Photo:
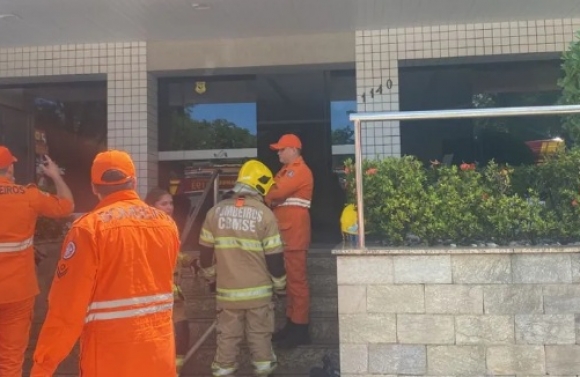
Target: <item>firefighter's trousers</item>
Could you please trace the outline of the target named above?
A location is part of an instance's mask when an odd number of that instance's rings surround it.
[[[266,305],[251,309],[219,309],[217,317],[217,352],[212,367],[213,376],[227,376],[233,374],[237,368],[237,359],[240,344],[245,335],[251,354],[252,365],[256,374],[266,376],[273,372],[277,365],[277,360],[271,344],[271,337],[274,330],[274,304],[270,303]]]
[[[284,250],[284,256],[285,260],[287,277],[286,298],[286,316],[295,324],[309,324],[310,294],[307,273],[307,250]]]
[[[0,376],[5,377],[22,377],[23,373],[23,365],[25,353],[28,344],[29,336],[33,313],[35,298],[32,297],[21,301],[10,303],[0,304]]]

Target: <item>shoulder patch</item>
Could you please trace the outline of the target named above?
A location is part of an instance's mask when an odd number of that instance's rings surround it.
[[[294,174],[294,170],[288,170],[286,175],[291,178],[293,177],[295,173]]]
[[[67,245],[64,252],[62,259],[67,260],[73,257],[76,252],[76,244],[72,241],[70,241]]]

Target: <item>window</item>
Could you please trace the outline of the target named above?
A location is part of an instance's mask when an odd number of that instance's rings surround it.
[[[330,103],[331,111],[331,125],[332,145],[347,145],[354,144],[354,132],[353,123],[349,120],[349,115],[356,112],[357,105],[355,100],[350,101],[333,101]]]
[[[356,82],[354,70],[330,71],[329,79],[330,113],[332,146],[345,145],[354,145],[354,133],[353,124],[349,119],[349,115],[357,110],[356,96]],[[340,148],[334,148],[335,152],[340,152]]]

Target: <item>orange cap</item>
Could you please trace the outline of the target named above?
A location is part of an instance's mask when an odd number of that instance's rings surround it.
[[[112,185],[125,183],[131,178],[135,177],[135,167],[129,154],[123,151],[115,150],[110,150],[99,153],[95,158],[91,170],[91,180],[93,184],[104,185]],[[103,181],[102,178],[104,173],[111,170],[116,170],[124,174],[127,177],[116,181]]]
[[[281,137],[277,143],[269,145],[272,150],[280,150],[286,148],[296,148],[301,149],[302,145],[300,140],[296,135],[292,134],[286,134]]]
[[[4,169],[7,168],[14,163],[18,161],[12,154],[8,148],[4,146],[0,146],[0,169]]]

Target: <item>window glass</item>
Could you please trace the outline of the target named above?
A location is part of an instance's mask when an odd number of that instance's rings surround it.
[[[160,108],[160,125],[159,130],[160,150],[167,151],[193,151],[234,149],[245,148],[256,148],[257,109],[252,79],[229,79],[225,78],[211,81],[198,81],[187,78],[178,83],[161,81]]]
[[[355,100],[347,100],[343,101],[334,101],[330,102],[331,112],[332,145],[339,145],[354,144],[354,134],[353,123],[349,119],[349,114],[356,112],[357,105]]]

